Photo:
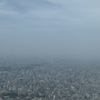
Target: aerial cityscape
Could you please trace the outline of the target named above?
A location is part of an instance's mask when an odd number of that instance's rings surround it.
[[[0,100],[99,100],[100,98],[100,62],[97,60],[79,60],[71,59],[59,58],[45,59],[33,58],[9,59],[8,60],[3,58],[1,58],[0,61]]]
[[[100,100],[100,0],[0,0],[0,100]]]

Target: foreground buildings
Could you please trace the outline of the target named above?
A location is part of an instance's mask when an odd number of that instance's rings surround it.
[[[66,59],[52,59],[40,60],[33,59],[9,60],[1,59],[0,66],[0,100],[100,100],[100,65],[99,61],[95,60],[89,61],[76,60]]]

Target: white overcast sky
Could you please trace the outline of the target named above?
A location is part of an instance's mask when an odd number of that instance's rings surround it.
[[[80,57],[99,57],[100,55],[100,1],[98,0],[0,0],[0,54],[8,55],[26,55],[24,54],[31,55],[62,55]]]

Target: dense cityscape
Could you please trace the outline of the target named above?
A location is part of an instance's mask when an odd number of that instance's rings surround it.
[[[1,58],[0,61],[0,100],[100,100],[100,62],[97,60],[81,60],[65,59],[57,58],[59,59],[54,58],[50,59],[28,58],[21,59],[23,58],[17,59],[7,59]]]

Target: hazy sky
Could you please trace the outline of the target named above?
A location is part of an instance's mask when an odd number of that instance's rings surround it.
[[[99,57],[100,55],[100,4],[100,0],[0,0],[0,55],[52,55],[57,55],[62,56],[64,55],[70,57]]]

